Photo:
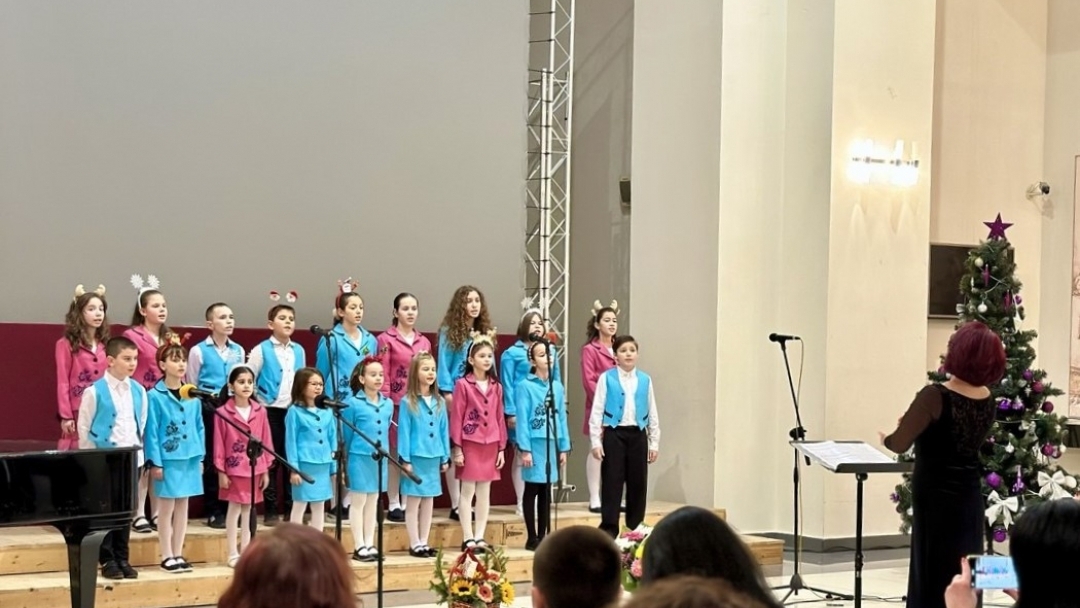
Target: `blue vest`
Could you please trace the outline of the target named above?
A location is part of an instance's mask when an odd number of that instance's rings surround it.
[[[89,432],[89,438],[98,448],[111,447],[117,447],[111,439],[112,431],[117,417],[116,406],[112,399],[106,377],[102,378],[93,383],[96,400],[96,408]],[[131,393],[134,410],[133,415],[136,426],[136,435],[141,436],[143,403],[144,392],[137,389],[142,387],[129,377],[127,381]]]
[[[618,427],[623,417],[626,396],[619,379],[619,368],[615,367],[605,372],[602,377],[606,388],[606,397],[604,407],[603,427]],[[649,410],[648,397],[651,378],[640,370],[636,370],[638,384],[634,397],[636,420],[638,428],[645,429],[648,423]]]
[[[232,367],[243,362],[243,349],[237,344],[231,340],[227,343],[229,361],[222,359],[213,343],[203,341],[198,344],[202,360],[197,381],[198,388],[212,392],[218,392],[227,382],[228,375]]]
[[[276,400],[281,387],[283,372],[279,361],[277,357],[274,345],[268,338],[259,345],[262,356],[262,367],[256,380],[256,393],[264,404],[271,404]],[[305,367],[305,354],[303,348],[295,342],[289,342],[294,356],[294,369],[298,370]]]

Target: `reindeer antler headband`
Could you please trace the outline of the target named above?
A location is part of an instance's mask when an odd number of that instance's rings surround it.
[[[595,300],[593,304],[591,312],[594,319],[602,309],[605,308],[599,300]],[[618,316],[618,312],[619,314],[618,304],[616,300],[612,300],[607,307],[612,309]]]
[[[494,349],[495,346],[496,328],[493,328],[483,333],[475,331],[470,332],[470,338],[472,341],[474,347],[480,344],[484,344],[485,343],[489,345]]]
[[[81,283],[75,287],[74,294],[74,300],[76,300],[87,293],[83,285]],[[99,297],[103,297],[106,293],[106,289],[104,285],[99,284],[96,289],[91,292]]]
[[[343,281],[339,280],[337,281],[339,294],[350,293],[356,292],[359,286],[359,282],[350,277]]]
[[[286,302],[290,303],[295,303],[298,298],[298,293],[294,290],[286,292],[285,297]],[[271,290],[269,293],[269,299],[273,302],[279,302],[281,298],[281,294],[275,290]]]

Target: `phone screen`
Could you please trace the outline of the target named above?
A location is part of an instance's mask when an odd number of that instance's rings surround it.
[[[981,555],[968,557],[972,573],[972,586],[977,589],[1015,589],[1019,586],[1011,557],[994,555]]]

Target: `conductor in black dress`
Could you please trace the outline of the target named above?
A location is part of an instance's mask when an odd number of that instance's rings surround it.
[[[882,437],[883,445],[895,453],[905,453],[914,443],[916,456],[912,480],[912,535],[907,598],[908,608],[944,608],[944,591],[959,570],[960,559],[966,555],[981,553],[985,505],[981,490],[982,469],[979,454],[994,422],[995,406],[988,387],[1004,376],[1005,352],[999,337],[981,322],[968,322],[950,337],[944,366],[949,378],[945,383],[929,385],[920,390],[892,434]]]

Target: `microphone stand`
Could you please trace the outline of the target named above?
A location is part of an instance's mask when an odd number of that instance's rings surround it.
[[[298,474],[306,483],[313,484],[314,480],[311,476],[294,467],[283,457],[228,417],[213,403],[217,400],[207,397],[200,397],[203,409],[211,412],[245,437],[247,441],[246,453],[248,458],[251,473],[250,502],[251,512],[249,518],[249,530],[252,538],[256,537],[257,527],[257,519],[255,511],[256,483],[256,474],[257,462],[264,451],[269,454],[278,462],[284,465],[289,472]]]
[[[552,469],[553,443],[555,447],[554,452],[558,455],[558,434],[556,420],[557,410],[554,397],[554,368],[552,364],[552,350],[550,342],[544,341],[545,352],[548,363],[547,393],[545,399],[546,421],[546,435],[545,448],[546,452],[545,473],[545,495],[549,502],[546,525],[546,535],[553,530],[552,519],[553,510],[557,510],[557,503],[552,496]],[[558,521],[557,516],[554,521]]]
[[[381,442],[372,439],[349,421],[345,419],[341,408],[332,408],[340,424],[345,425],[373,448],[372,458],[377,462],[377,487],[380,491],[383,484],[383,470],[381,461],[385,459],[395,466],[401,474],[418,484],[422,483],[421,479],[412,472],[408,471],[399,461],[383,449]],[[377,500],[376,515],[377,541],[379,555],[376,561],[377,574],[376,579],[377,608],[383,608],[384,582],[384,564],[385,558],[383,550],[385,512],[381,501]],[[338,485],[341,486],[341,476],[343,464],[339,463],[339,470]],[[338,528],[340,535],[340,522]]]
[[[800,573],[801,553],[801,537],[799,523],[800,488],[801,483],[799,457],[798,449],[793,447],[794,453],[793,478],[793,530],[794,554],[794,572],[787,585],[772,587],[773,590],[787,589],[788,593],[780,600],[781,604],[785,603],[792,595],[798,595],[799,590],[805,590],[826,595],[827,599],[837,598],[851,600],[850,596],[806,585]],[[789,437],[795,441],[805,441],[806,431],[802,424],[800,409],[795,389],[786,347],[786,339],[782,338],[777,340],[782,352],[797,425],[789,431]],[[806,457],[806,465],[810,465],[809,457]]]
[[[338,439],[337,450],[334,456],[338,463],[338,474],[335,481],[335,495],[337,500],[333,510],[335,522],[335,539],[340,542],[342,537],[343,499],[343,480],[345,461],[345,454],[343,448],[343,429],[340,415],[335,415],[337,439]],[[336,349],[332,348],[333,331],[326,331],[321,335],[325,338],[324,342],[329,368],[331,389],[328,393],[333,398],[339,398],[338,392],[336,362]]]

